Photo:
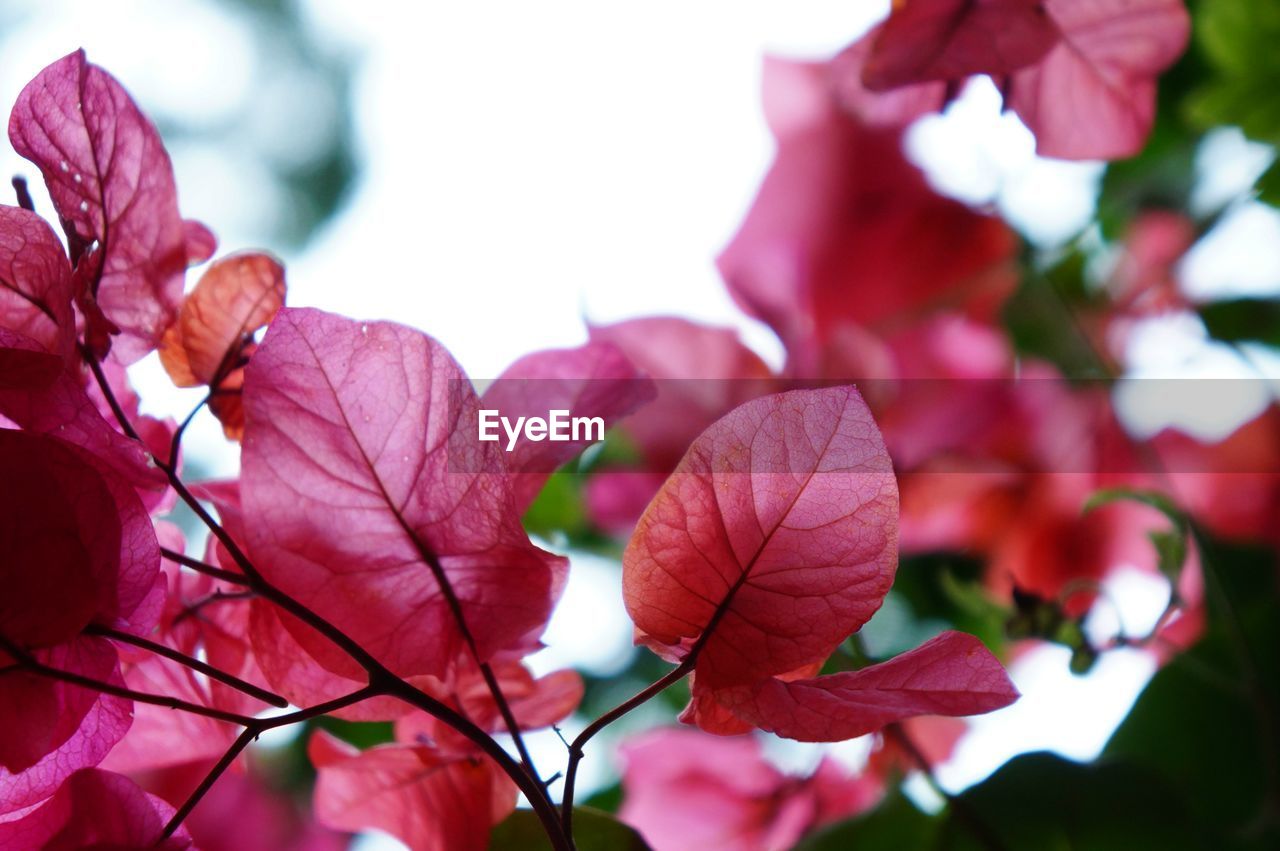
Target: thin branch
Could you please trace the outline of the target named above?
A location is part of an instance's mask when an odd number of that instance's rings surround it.
[[[160,838],[165,839],[172,835],[245,748],[267,730],[300,722],[341,709],[377,695],[378,691],[370,686],[347,695],[315,706],[279,716],[253,720],[237,738],[168,822]]]
[[[561,813],[561,820],[566,834],[572,837],[572,814],[577,770],[584,753],[583,749],[587,742],[606,727],[659,694],[667,688],[682,679],[693,670],[696,660],[696,652],[701,649],[699,641],[681,664],[653,683],[592,722],[569,745],[569,759],[565,776]]]
[[[520,727],[500,686],[488,662],[480,662],[479,666],[483,677],[516,747],[522,765],[543,790],[543,794],[550,802],[550,797],[545,783],[538,774],[522,736]],[[472,645],[473,654],[476,648]]]
[[[480,655],[477,644],[464,615],[461,602],[453,588],[449,577],[434,550],[426,544],[398,511],[392,511],[397,523],[431,572],[472,658],[479,668],[488,689],[511,736],[520,758],[521,765],[541,790],[541,795],[550,805],[550,795],[538,774],[524,740],[519,726],[491,667]],[[390,498],[383,490],[383,495],[390,503]]]
[[[200,409],[208,403],[212,395],[212,391],[203,397],[199,403],[193,408],[175,430],[170,445],[168,464],[176,469],[181,441],[186,430]]]
[[[489,734],[449,707],[426,694],[390,671],[359,643],[323,617],[269,583],[223,526],[219,524],[180,478],[174,466],[152,454],[153,462],[164,472],[175,491],[226,549],[242,572],[242,576],[201,563],[196,568],[184,555],[174,560],[197,569],[208,568],[218,571],[230,582],[232,577],[318,632],[333,643],[368,673],[370,687],[377,693],[394,695],[451,726],[470,740],[497,762],[530,801],[556,851],[573,851],[572,841],[566,837],[546,788],[533,772],[516,763]],[[86,358],[101,390],[125,434],[137,440],[139,436],[116,399],[99,365],[86,353]],[[519,742],[518,728],[513,739]]]
[[[582,747],[599,731],[658,694],[694,670],[698,657],[715,632],[719,624],[729,611],[736,595],[746,583],[758,558],[767,548],[780,525],[775,525],[764,538],[747,564],[743,566],[741,574],[728,590],[679,665],[660,679],[590,724],[575,740],[570,749],[570,757],[566,775],[564,796],[562,800],[561,817],[566,832],[572,838],[572,817],[574,789],[577,767],[583,755]],[[788,513],[809,481],[805,482],[788,508]]]
[[[1157,642],[1160,637],[1160,633],[1181,610],[1182,604],[1176,589],[1173,589],[1163,610],[1146,634],[1139,636],[1130,636],[1125,634],[1122,626],[1118,634],[1112,638],[1110,642],[1100,649],[1105,650],[1124,648],[1144,648]],[[1111,606],[1118,609],[1113,600]]]
[[[173,835],[187,817],[247,746],[259,736],[261,731],[252,727],[246,727],[174,814],[166,824],[157,844]]]
[[[174,617],[173,624],[176,625],[189,618],[196,616],[207,606],[218,602],[250,600],[256,598],[257,594],[250,590],[235,592],[226,592],[219,590],[215,591],[202,597],[187,605]]]
[[[4,636],[0,634],[0,648],[16,659],[26,671],[40,676],[138,702],[182,711],[244,726],[254,722],[251,717],[229,712],[167,696],[138,691],[122,686],[44,664]]]
[[[280,708],[285,708],[290,704],[285,698],[163,644],[109,627],[90,624],[83,630],[86,634],[102,636],[119,642],[133,645],[169,659],[227,685],[251,697]]]
[[[30,193],[26,179],[20,175],[15,175],[12,179],[12,184],[17,198],[18,204],[21,208],[30,212],[35,212],[35,207],[34,202]]]
[[[225,582],[246,586],[250,584],[249,580],[242,574],[220,568],[170,549],[161,547],[160,551],[163,557],[171,561]]]
[[[375,683],[389,694],[443,721],[468,739],[499,765],[525,795],[552,843],[555,851],[573,851],[571,835],[562,825],[554,806],[551,802],[541,781],[531,775],[487,733],[462,714],[406,681],[387,673],[392,679]]]
[[[84,343],[79,343],[78,348],[83,359],[89,366],[101,391],[113,414],[125,435],[145,445],[123,409],[119,403],[98,361],[91,350]]]
[[[932,765],[920,750],[900,723],[892,723],[884,728],[885,737],[893,738],[896,742],[918,766],[923,775],[933,790],[945,800],[957,818],[964,824],[979,843],[991,851],[1005,851],[1006,847],[1002,840],[977,812],[962,798],[951,793],[940,784],[933,772]]]
[[[172,487],[226,549],[244,575],[224,571],[225,577],[235,577],[238,582],[251,588],[261,596],[317,631],[349,656],[366,671],[373,672],[386,669],[364,647],[330,622],[306,606],[275,587],[266,580],[231,536],[212,516],[179,478],[172,467],[157,460],[157,464],[168,476]]]

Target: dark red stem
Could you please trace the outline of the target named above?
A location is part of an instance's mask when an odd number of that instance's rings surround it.
[[[558,815],[544,786],[531,769],[515,762],[491,736],[458,712],[418,689],[386,668],[360,644],[317,613],[270,584],[226,530],[211,515],[180,478],[173,464],[152,454],[153,463],[165,473],[170,485],[225,548],[242,572],[243,576],[199,563],[202,567],[194,567],[184,555],[173,553],[175,561],[205,572],[213,570],[237,580],[321,634],[342,650],[368,673],[370,693],[392,695],[439,719],[461,733],[497,762],[530,801],[556,851],[572,851],[572,844],[563,831]],[[141,443],[137,432],[115,397],[98,362],[85,350],[85,359],[123,432]],[[505,702],[499,689],[495,697],[501,709]],[[236,722],[252,728],[254,718]],[[516,726],[513,738],[523,748]],[[512,718],[508,706],[504,715]],[[227,760],[233,762],[238,751]]]
[[[25,650],[12,642],[6,636],[0,635],[0,648],[17,660],[23,669],[31,673],[114,696],[142,703],[180,710],[240,725],[246,725],[254,721],[250,717],[196,704],[176,698],[137,691],[126,687],[50,666],[38,661]]]
[[[569,761],[567,766],[561,812],[561,820],[566,834],[572,838],[572,812],[578,766],[584,755],[583,749],[587,742],[603,729],[659,694],[667,688],[682,679],[693,670],[697,658],[692,651],[682,663],[664,676],[592,722],[569,744]]]
[[[162,840],[172,835],[209,790],[246,747],[266,730],[301,722],[336,711],[375,696],[379,693],[370,686],[339,698],[305,709],[270,718],[254,719],[228,749],[168,822],[160,838]]]
[[[195,571],[215,578],[221,581],[243,586],[249,585],[248,579],[242,574],[216,567],[167,548],[161,547],[160,550],[163,557],[173,562],[190,568]]]
[[[25,178],[19,175],[15,175],[12,179],[12,184],[17,197],[18,205],[23,209],[31,212],[35,212],[35,206]]]
[[[238,690],[249,696],[279,708],[286,708],[290,703],[282,697],[163,644],[113,628],[90,624],[83,630],[86,634],[102,636],[123,643],[132,645],[169,659]]]

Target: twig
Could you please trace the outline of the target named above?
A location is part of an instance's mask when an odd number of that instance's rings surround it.
[[[163,644],[109,627],[90,624],[83,630],[86,634],[102,636],[119,642],[133,645],[169,659],[240,691],[247,695],[277,707],[284,708],[290,705],[285,698]]]
[[[476,745],[502,768],[526,796],[556,851],[572,851],[572,839],[564,828],[540,781],[536,779],[509,755],[491,736],[460,713],[406,681],[389,674],[392,680],[378,683],[389,694],[443,721]]]
[[[535,782],[541,790],[541,795],[550,805],[550,795],[537,772],[514,715],[488,662],[481,657],[474,637],[466,621],[461,602],[454,590],[447,574],[437,555],[420,537],[401,515],[399,511],[393,511],[395,519],[416,550],[419,557],[429,568],[443,596],[470,654],[477,665],[518,752],[523,769]]]
[[[170,837],[245,748],[267,730],[300,722],[341,709],[377,695],[378,691],[370,687],[366,687],[350,694],[312,707],[276,717],[253,720],[242,732],[168,822],[159,839],[163,840]]]
[[[368,673],[370,687],[377,693],[393,695],[439,719],[461,733],[497,762],[528,798],[556,851],[572,851],[572,843],[566,836],[546,788],[530,768],[516,763],[490,735],[465,717],[391,672],[359,643],[326,619],[268,582],[225,528],[215,520],[177,474],[175,466],[151,453],[152,460],[165,474],[171,486],[228,552],[242,572],[242,576],[199,562],[195,566],[184,556],[174,553],[177,562],[230,581],[238,581],[327,638]],[[82,344],[86,360],[109,406],[125,434],[141,443],[138,434],[116,398],[100,366]],[[517,727],[512,739],[522,745]],[[501,706],[504,701],[499,691],[495,699]],[[452,590],[446,583],[441,588]]]
[[[217,567],[173,550],[161,546],[160,550],[163,557],[169,560],[225,582],[246,586],[250,584],[248,579],[244,575]]]
[[[159,841],[169,838],[179,827],[227,769],[231,766],[244,749],[258,737],[261,731],[252,727],[246,727],[174,814],[166,824]]]
[[[212,391],[203,397],[199,403],[193,408],[175,430],[170,445],[168,464],[176,469],[180,448],[181,441],[186,430],[200,409],[210,401]]]
[[[4,636],[0,634],[0,648],[18,661],[23,669],[34,674],[103,693],[147,704],[185,711],[190,713],[244,726],[254,722],[250,717],[209,707],[168,696],[137,691],[129,688],[44,664]]]
[[[561,812],[561,819],[566,833],[572,838],[572,814],[577,770],[584,753],[583,749],[587,742],[606,727],[662,692],[668,687],[682,679],[693,670],[696,660],[695,651],[700,647],[696,645],[687,657],[674,669],[627,700],[602,715],[585,728],[569,746],[569,759],[566,770]]]
[[[779,526],[775,525],[764,538],[752,558],[742,569],[741,574],[730,587],[678,666],[660,679],[593,722],[577,736],[571,746],[561,810],[561,820],[572,843],[572,816],[577,767],[583,756],[583,746],[599,731],[647,701],[695,670],[697,659],[730,609],[735,596],[746,583],[758,558],[767,548]],[[803,489],[802,487],[792,501],[791,510]]]
[[[934,774],[930,763],[902,726],[898,723],[891,723],[884,728],[885,736],[894,739],[897,743],[917,765],[932,789],[945,800],[958,819],[963,822],[977,840],[990,851],[1005,851],[1006,847],[1000,838],[978,813],[962,798],[951,793],[941,785]]]
[[[21,208],[30,212],[35,212],[35,207],[34,202],[30,193],[26,179],[20,175],[15,175],[12,179],[12,184],[17,198],[18,204]]]
[[[479,666],[484,679],[516,748],[522,765],[542,790],[542,794],[550,803],[550,797],[546,787],[546,783],[538,774],[524,740],[517,720],[488,662],[480,662]],[[476,650],[472,645],[473,656]]]
[[[189,618],[196,616],[207,606],[218,602],[252,600],[258,596],[252,591],[226,592],[219,590],[214,591],[186,605],[173,619],[173,624],[176,625]]]

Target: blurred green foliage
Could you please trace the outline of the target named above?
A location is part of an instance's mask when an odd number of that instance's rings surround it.
[[[1138,849],[1161,849],[1165,851],[1190,851],[1207,847],[1187,818],[1187,810],[1158,774],[1128,763],[1101,761],[1091,764],[1079,764],[1048,753],[1032,753],[1014,758],[988,779],[966,791],[950,803],[935,847],[949,851],[989,851],[994,848],[1087,851],[1134,851]]]
[[[1218,301],[1200,306],[1198,312],[1210,335],[1216,339],[1233,343],[1258,342],[1280,348],[1280,301],[1269,299],[1243,298]]]
[[[1280,620],[1276,616],[1280,600],[1274,552],[1227,547],[1201,537],[1208,606],[1208,628],[1203,638],[1189,651],[1174,658],[1154,678],[1105,749],[1106,757],[1127,759],[1152,769],[1183,795],[1180,803],[1213,839],[1211,847],[1225,849],[1272,849],[1280,847]]]
[[[1097,760],[1081,764],[1045,752],[1014,757],[983,782],[950,799],[939,814],[925,814],[896,791],[872,812],[814,834],[801,844],[802,851],[901,849],[937,849],[941,851],[1059,849],[1063,851],[1204,850],[1263,851],[1280,847],[1280,749],[1280,620],[1274,615],[1280,603],[1273,552],[1227,547],[1200,537],[1208,583],[1209,615],[1204,638],[1158,672]]]
[[[1157,567],[1175,588],[1185,565],[1188,552],[1188,539],[1191,533],[1190,519],[1170,498],[1159,492],[1119,488],[1099,490],[1087,500],[1083,510],[1087,512],[1107,504],[1123,501],[1131,501],[1145,504],[1161,512],[1169,520],[1170,528],[1166,530],[1152,530],[1148,535],[1158,555]]]
[[[810,835],[797,846],[797,851],[847,851],[854,849],[899,848],[904,849],[924,849],[936,846],[943,819],[922,812],[899,791],[894,790],[872,811],[849,821],[832,826]]]
[[[230,5],[239,7],[252,17],[254,32],[269,34],[274,64],[301,69],[318,82],[333,105],[333,129],[323,149],[303,162],[287,162],[268,156],[262,158],[286,193],[288,215],[278,223],[276,238],[297,246],[304,244],[327,219],[335,213],[349,192],[359,168],[352,117],[354,106],[352,91],[353,66],[351,58],[325,46],[307,27],[299,0],[226,0]]]
[[[1022,356],[1042,359],[1055,365],[1069,380],[1094,380],[1111,376],[1113,368],[1074,320],[1077,315],[1091,311],[1103,302],[1088,282],[1087,271],[1090,258],[1084,240],[1078,239],[1047,257],[1027,259],[1027,269],[1018,288],[1003,308],[1003,322],[1015,351]]]
[[[1280,42],[1280,4],[1250,0],[1198,0],[1193,5],[1196,46],[1208,65],[1207,79],[1192,92],[1186,103],[1186,113],[1202,128],[1226,125],[1238,125],[1251,139],[1272,144],[1280,143],[1280,100],[1275,96],[1280,78],[1280,52],[1275,48]]]
[[[637,832],[609,814],[589,807],[581,806],[573,808],[574,838],[578,851],[648,851],[649,847]],[[490,840],[489,851],[552,851],[553,848],[536,816],[529,810],[519,810],[494,829]]]

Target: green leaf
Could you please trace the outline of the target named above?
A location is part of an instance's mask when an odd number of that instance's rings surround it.
[[[1091,765],[1079,764],[1045,752],[1014,757],[984,782],[965,791],[949,807],[939,847],[951,851],[984,851],[991,848],[1045,851],[1125,851],[1132,849],[1156,849],[1176,851],[1204,848],[1186,817],[1184,803],[1156,774],[1130,764],[1108,762]]]
[[[1185,531],[1171,530],[1173,531],[1151,531],[1148,535],[1157,553],[1159,569],[1175,586],[1179,579],[1182,568],[1186,561],[1187,555],[1187,537]]]
[[[1239,126],[1253,139],[1274,143],[1280,140],[1280,102],[1274,96],[1280,84],[1280,54],[1275,49],[1280,40],[1280,4],[1250,0],[1201,0],[1194,7],[1193,31],[1199,50],[1213,73],[1211,81],[1196,90],[1186,106],[1192,120],[1206,127],[1225,124]]]
[[[1051,637],[1054,642],[1075,649],[1088,646],[1082,625],[1079,620],[1067,618],[1058,624]]]
[[[827,827],[802,840],[794,851],[846,851],[852,849],[867,851],[910,849],[914,851],[934,847],[941,822],[940,818],[923,813],[895,789],[875,809],[856,818]]]
[[[1250,139],[1271,144],[1280,143],[1280,106],[1267,86],[1276,86],[1276,78],[1267,79],[1251,77],[1217,82],[1198,90],[1189,98],[1187,107],[1192,120],[1205,127],[1232,125],[1240,127]]]
[[[1010,615],[1009,607],[993,598],[989,592],[977,580],[962,580],[949,570],[943,570],[940,575],[939,579],[943,593],[960,610],[985,621],[1000,622]]]
[[[634,467],[643,463],[644,459],[643,452],[630,435],[622,428],[612,428],[607,432],[604,442],[597,448],[592,446],[584,453],[580,467],[583,472],[601,469]]]
[[[1155,675],[1103,752],[1156,770],[1183,795],[1194,818],[1215,834],[1215,849],[1270,849],[1280,847],[1280,812],[1274,802],[1280,794],[1280,778],[1275,774],[1280,748],[1280,723],[1275,712],[1280,705],[1280,621],[1275,615],[1279,602],[1273,552],[1224,548],[1202,541],[1208,599],[1208,623],[1205,635],[1193,648],[1174,659]]]
[[[330,716],[323,716],[315,720],[315,725],[323,729],[349,744],[364,750],[374,746],[394,741],[393,725],[389,722],[357,722],[347,721]]]
[[[1226,342],[1258,341],[1274,346],[1280,346],[1280,300],[1244,298],[1209,303],[1201,306],[1198,312],[1212,338]]]
[[[559,471],[552,474],[526,512],[522,522],[530,533],[549,539],[558,533],[572,538],[582,534],[587,526],[580,487],[581,475],[564,471]]]
[[[650,851],[639,833],[607,813],[587,807],[574,807],[573,832],[578,851]],[[519,809],[493,829],[489,846],[490,851],[552,851],[553,847],[536,815],[531,810]]]
[[[1266,170],[1256,183],[1259,200],[1272,206],[1280,206],[1280,160],[1277,160]]]
[[[1114,488],[1097,491],[1087,500],[1083,509],[1086,513],[1100,506],[1120,501],[1134,501],[1153,507],[1165,515],[1173,526],[1173,530],[1149,532],[1149,537],[1157,554],[1159,571],[1176,587],[1187,558],[1187,540],[1190,533],[1190,523],[1185,513],[1170,499],[1159,492],[1126,488]]]
[[[1083,641],[1083,634],[1075,621],[1067,617],[1059,600],[1052,598],[1045,598],[1014,585],[1013,592],[1014,610],[1006,620],[1005,630],[1008,637],[1015,640],[1034,638],[1065,643],[1073,647]]]
[[[1094,300],[1086,272],[1088,257],[1079,244],[1073,246],[1052,264],[1044,268],[1029,270],[1019,288],[1006,302],[1002,310],[1002,319],[1015,349],[1021,354],[1045,359],[1058,366],[1067,377],[1072,379],[1106,377],[1107,370],[1087,337],[1070,317],[1094,307]]]
[[[1069,663],[1069,668],[1073,674],[1080,676],[1087,674],[1092,669],[1099,659],[1099,651],[1086,644],[1073,648]]]
[[[1122,487],[1097,490],[1087,499],[1083,511],[1087,512],[1103,505],[1121,501],[1135,501],[1151,506],[1165,515],[1175,527],[1184,528],[1187,524],[1187,517],[1170,498],[1160,492]]]
[[[1145,146],[1138,156],[1109,163],[1103,176],[1097,216],[1104,237],[1110,241],[1122,240],[1135,214],[1152,209],[1187,210],[1194,187],[1196,174],[1195,160],[1201,134],[1185,120],[1183,105],[1190,90],[1204,81],[1206,73],[1198,52],[1189,50],[1176,65],[1160,77],[1154,126]]]
[[[916,646],[942,629],[950,627],[978,636],[995,653],[1000,654],[1005,638],[1004,624],[1009,610],[993,600],[981,585],[985,565],[979,560],[947,553],[904,557],[901,561],[890,596],[906,603],[917,624],[902,623],[899,651]]]
[[[596,810],[613,814],[617,813],[621,806],[623,798],[623,792],[620,782],[616,782],[593,793],[582,802],[583,806]]]

